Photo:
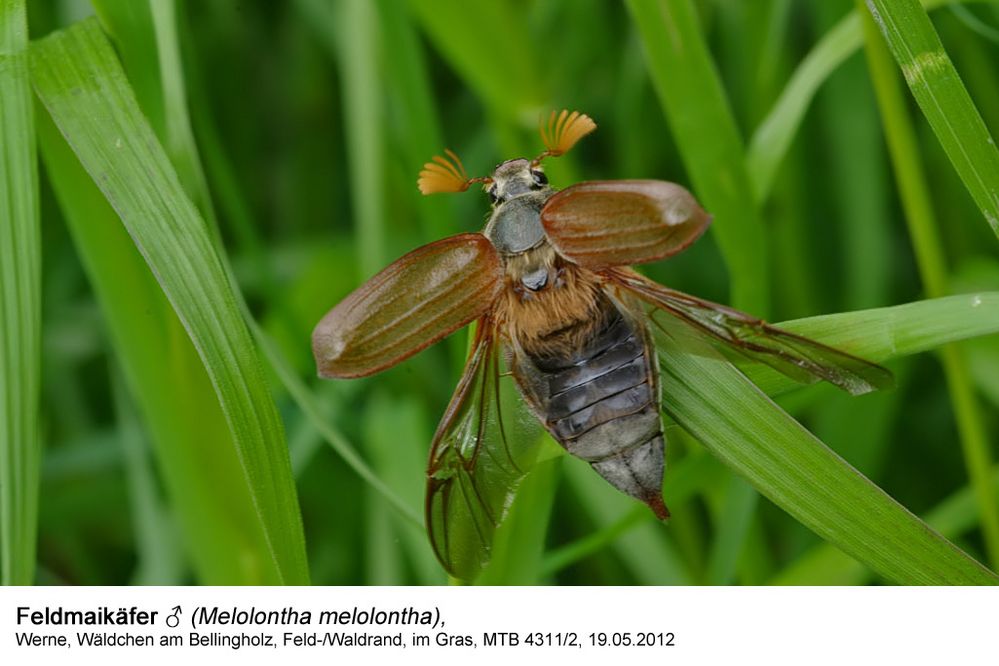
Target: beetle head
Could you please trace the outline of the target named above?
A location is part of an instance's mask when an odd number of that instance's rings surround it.
[[[546,176],[540,165],[523,158],[518,158],[501,163],[497,166],[485,188],[494,207],[499,205],[513,198],[532,192],[540,192],[544,193],[551,190]]]
[[[482,183],[494,206],[531,192],[550,190],[547,179],[540,165],[541,161],[548,157],[556,157],[568,152],[582,137],[595,130],[596,124],[587,115],[564,110],[560,113],[551,112],[547,124],[542,120],[539,131],[547,149],[532,160],[521,158],[506,161],[498,165],[490,177],[469,178],[458,156],[450,150],[445,151],[446,157],[436,156],[429,162],[425,164],[418,180],[418,187],[424,195],[442,192],[458,192],[467,190],[473,183]]]

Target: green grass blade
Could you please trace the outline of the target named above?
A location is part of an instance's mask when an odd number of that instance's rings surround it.
[[[629,0],[628,6],[643,41],[649,73],[692,181],[694,190],[703,205],[713,216],[713,228],[730,272],[732,301],[738,307],[765,317],[769,309],[766,244],[764,231],[753,194],[742,143],[728,102],[700,30],[693,4],[688,0]]]
[[[365,419],[365,437],[374,467],[390,487],[397,489],[407,504],[418,512],[422,511],[424,499],[424,478],[417,472],[425,466],[425,448],[415,442],[429,442],[432,437],[432,427],[422,413],[418,400],[411,396],[407,397],[392,396],[379,392],[372,397]],[[371,515],[384,514],[389,521],[390,549],[400,558],[405,555],[420,584],[443,584],[447,578],[436,559],[420,520],[408,521],[386,511],[386,502],[373,491],[367,494],[372,500]],[[397,577],[391,584],[400,584]]]
[[[400,11],[396,0],[380,0],[377,4],[380,23],[381,46],[380,53],[392,91],[392,98],[387,110],[391,113],[391,125],[397,129],[394,145],[399,147],[389,153],[401,153],[395,158],[408,176],[404,182],[405,190],[414,202],[420,217],[423,236],[428,239],[437,239],[450,235],[460,228],[454,215],[453,200],[423,196],[414,185],[417,173],[423,164],[447,145],[442,136],[439,118],[423,47],[409,11]],[[458,348],[457,339],[451,346]]]
[[[177,32],[176,6],[173,0],[150,1],[93,0],[93,5],[103,26],[114,42],[140,107],[163,145],[187,193],[215,228],[214,213],[187,113],[188,106],[181,65]],[[126,450],[130,484],[138,513],[146,513],[136,519],[140,565],[135,581],[150,580],[162,566],[168,551],[156,543],[164,538],[162,525],[157,531],[155,525],[164,523],[161,513],[152,503],[149,490],[144,488],[141,453],[133,442],[127,442]],[[258,262],[255,267],[267,288],[271,286],[268,264]],[[163,450],[162,456],[175,456],[178,446]],[[202,515],[188,517],[189,521],[201,521]],[[233,226],[243,231],[237,222]]]
[[[519,20],[517,11],[505,3],[493,2],[460,2],[456,0],[410,0],[409,5],[433,44],[450,65],[495,114],[515,123],[533,127],[538,121],[542,103],[546,100],[538,73],[537,48]]]
[[[163,129],[164,142],[174,147],[169,156],[181,174],[189,174],[188,178],[181,178],[186,190],[210,218],[212,230],[217,233],[210,196],[202,172],[197,148],[187,120],[186,102],[173,11],[163,8],[173,2],[155,3],[146,11],[138,11],[134,3],[117,0],[99,0],[105,22],[119,26],[118,41],[130,45],[127,51],[137,63],[129,72],[154,81],[157,85],[149,87],[163,92],[139,102],[144,108],[162,104],[171,119]],[[346,438],[325,419],[315,397],[297,375],[280,348],[257,322],[237,291],[236,296],[250,330],[273,370],[292,398],[320,435],[349,466],[408,521],[420,523],[420,518],[368,466]],[[224,152],[211,119],[204,114],[200,126],[208,142],[215,180],[222,186],[226,208],[234,222],[234,227],[250,251],[257,269],[264,273],[267,295],[277,298],[269,263],[258,251],[253,220],[231,170],[230,161]],[[307,331],[298,331],[298,322],[283,299],[274,304],[283,324],[291,331],[307,335]],[[317,13],[310,15],[330,39],[328,15]],[[142,70],[139,65],[149,62],[159,63],[158,69],[152,72]],[[372,174],[365,165],[362,170],[365,183],[373,183]],[[375,219],[380,217],[368,202],[366,218]],[[375,192],[369,186],[360,189],[368,200]],[[315,5],[300,3],[316,12],[322,10]],[[232,275],[227,259],[223,254],[224,268]]]
[[[774,106],[757,128],[752,136],[746,157],[749,170],[752,175],[754,191],[758,200],[763,201],[768,197],[777,171],[784,159],[817,90],[835,69],[862,45],[859,17],[854,13],[843,19],[830,30],[799,64]]]
[[[41,448],[39,429],[39,409],[41,338],[41,244],[37,166],[29,76],[27,19],[23,0],[0,0],[0,585],[27,585],[34,581],[37,528],[39,471]]]
[[[104,24],[119,27],[113,31],[123,48],[126,59],[134,63],[127,73],[146,82],[141,89],[152,91],[138,100],[147,116],[158,117],[166,114],[169,119],[161,130],[164,143],[172,147],[170,157],[181,175],[185,188],[212,221],[211,228],[217,233],[210,195],[202,171],[196,144],[187,119],[187,107],[176,32],[176,22],[172,2],[156,3],[143,9],[142,4],[118,0],[98,0]],[[407,519],[418,522],[419,518],[374,474],[345,438],[324,419],[314,397],[292,368],[280,349],[258,324],[242,301],[241,294],[235,293],[250,329],[274,371],[307,418],[338,455]],[[277,297],[270,266],[262,254],[251,217],[211,120],[204,112],[201,124],[202,133],[208,140],[215,178],[224,194],[224,200],[235,230],[249,250],[257,269],[264,274],[267,295]],[[295,331],[297,327],[283,300],[274,304],[285,325]],[[157,65],[149,72],[150,63]]]
[[[328,49],[337,56],[336,61],[340,69],[344,102],[344,134],[346,138],[350,180],[360,277],[365,280],[387,264],[385,236],[385,196],[381,189],[384,157],[381,134],[378,129],[381,113],[381,97],[374,83],[379,80],[378,55],[378,26],[376,5],[366,0],[346,0],[332,7],[316,0],[299,0],[298,4],[316,28]]]
[[[733,475],[728,478],[723,486],[722,504],[718,513],[719,518],[708,562],[706,583],[712,585],[731,585],[754,518],[759,498],[753,487],[740,477]]]
[[[166,135],[167,120],[164,93],[159,74],[161,66],[156,44],[151,3],[145,0],[92,0],[91,4],[105,31],[115,43],[133,91],[155,133],[161,137]],[[174,0],[165,0],[169,3]]]
[[[148,94],[138,100],[146,115],[154,118],[165,117],[164,126],[157,130],[186,190],[209,220],[212,230],[218,233],[210,195],[202,171],[198,152],[187,116],[187,103],[177,37],[175,9],[172,0],[161,2],[124,2],[120,0],[95,0],[103,23],[109,27],[123,53],[130,81],[142,80],[141,89]],[[297,376],[280,349],[261,328],[242,301],[241,294],[236,293],[250,330],[272,368],[305,415],[338,455],[411,523],[420,521],[410,506],[404,504],[370,469],[345,438],[322,418],[314,397]],[[210,119],[205,116],[201,124],[203,135],[208,137],[218,182],[223,183],[228,210],[236,228],[249,247],[256,249],[253,224]],[[269,296],[276,300],[277,294],[271,283],[270,265],[261,255],[254,255],[256,267],[263,275]],[[306,331],[300,331],[283,300],[278,300],[274,307],[288,329],[306,336]],[[361,174],[365,183],[373,183],[371,165],[366,162]],[[365,220],[376,220],[382,216],[371,212],[372,206],[367,204]],[[358,189],[369,201],[376,192],[367,187]],[[366,114],[359,114],[362,121],[371,122]],[[357,80],[366,81],[363,71]],[[380,223],[361,227],[377,228]],[[222,255],[223,264],[227,264],[227,257]]]
[[[40,144],[48,175],[104,317],[111,342],[154,447],[170,503],[174,509],[199,581],[208,584],[261,584],[278,582],[278,575],[264,538],[228,425],[203,364],[177,316],[114,210],[87,174],[47,114],[40,113],[38,125]]]
[[[868,0],[867,5],[902,71],[912,93],[962,181],[995,233],[999,236],[999,151],[944,48],[928,16],[917,0]]]
[[[282,427],[230,283],[205,224],[186,194],[139,108],[110,46],[95,21],[86,21],[40,41],[32,50],[32,68],[37,92],[63,134],[122,219],[180,317],[204,363],[226,415],[269,548],[283,583],[306,583],[308,577],[301,520]]]
[[[132,528],[135,533],[137,564],[130,583],[138,585],[178,585],[184,582],[183,575],[185,562],[171,514],[160,499],[153,467],[141,421],[134,405],[127,394],[124,378],[119,368],[113,374],[112,390],[118,423],[132,514]]]
[[[752,137],[746,158],[757,198],[762,201],[768,197],[779,166],[783,161],[817,91],[828,77],[850,56],[862,46],[863,38],[858,14],[854,11],[844,18],[828,31],[798,66],[771,110],[757,128]],[[922,4],[929,10],[957,0],[923,0]]]
[[[890,56],[870,16],[864,16],[864,25],[868,60],[883,119],[887,139],[922,281],[929,296],[940,297],[948,292],[948,280],[943,252],[929,195],[930,189],[918,151],[915,130],[909,117],[901,87],[897,80]],[[941,357],[959,433],[966,466],[981,507],[982,525],[989,559],[993,567],[999,567],[999,503],[989,478],[992,465],[987,434],[972,386],[966,359],[959,347],[948,345],[943,348]]]
[[[214,222],[214,214],[197,150],[187,111],[188,106],[179,49],[175,0],[92,0],[93,4],[103,26],[121,52],[122,63],[140,106],[160,140],[185,190],[208,220]]]
[[[818,100],[817,110],[820,114],[830,169],[827,177],[834,188],[834,198],[830,203],[836,215],[837,231],[842,239],[841,270],[836,277],[844,281],[843,308],[852,309],[879,307],[890,302],[891,276],[900,270],[892,256],[890,181],[878,113],[863,62],[858,58],[847,63],[828,82]],[[797,177],[811,178],[810,169],[799,165]],[[831,13],[842,7],[837,3],[823,4]],[[805,232],[812,236],[816,230],[810,225]],[[807,309],[799,314],[811,314]],[[856,159],[862,153],[865,159]]]
[[[770,580],[767,584],[780,585],[860,585],[869,581],[873,576],[872,572],[857,561],[830,544],[822,544],[811,549]],[[963,487],[945,499],[925,515],[925,522],[948,539],[955,539],[972,528],[979,522],[978,505],[972,487]],[[990,480],[993,488],[999,493],[999,467],[991,471]]]
[[[596,553],[613,544],[622,543],[620,550],[622,558],[634,557],[637,563],[645,564],[652,561],[640,553],[636,553],[628,549],[619,538],[634,528],[648,523],[645,507],[633,505],[623,516],[619,516],[613,523],[592,532],[583,538],[548,552],[542,563],[541,576],[550,576]]]
[[[777,406],[732,365],[703,348],[696,355],[686,351],[668,334],[659,336],[663,394],[671,397],[663,404],[667,413],[723,462],[746,479],[764,495],[814,532],[887,578],[901,584],[997,584],[999,578],[933,531],[835,454]],[[660,317],[666,327],[681,325]]]

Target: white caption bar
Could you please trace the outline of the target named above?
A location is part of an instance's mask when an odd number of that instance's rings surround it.
[[[779,663],[840,664],[849,658],[867,663],[937,664],[965,659],[986,663],[999,661],[994,610],[999,603],[996,589],[972,588],[319,588],[6,588],[0,600],[0,664],[71,663],[78,666],[128,664],[349,664],[362,662],[420,664],[549,664],[560,657],[574,664],[606,664],[622,659],[668,664]]]

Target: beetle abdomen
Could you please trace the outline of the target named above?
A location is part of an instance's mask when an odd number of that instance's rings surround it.
[[[616,488],[650,505],[661,519],[669,516],[661,497],[664,445],[657,385],[657,367],[646,346],[642,334],[609,300],[605,300],[602,320],[583,348],[568,356],[531,358],[547,384],[548,394],[544,404],[544,415],[548,428],[568,452],[586,461]],[[578,325],[594,326],[592,321]]]

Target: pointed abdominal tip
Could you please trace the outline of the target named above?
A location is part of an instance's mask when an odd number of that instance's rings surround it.
[[[659,520],[664,521],[668,521],[671,515],[663,500],[661,494],[649,496],[646,500],[647,504]]]
[[[539,131],[546,148],[546,156],[559,156],[566,153],[582,138],[596,129],[597,125],[588,115],[575,111],[570,113],[566,108],[559,113],[553,110],[550,115],[546,124],[542,118]]]

